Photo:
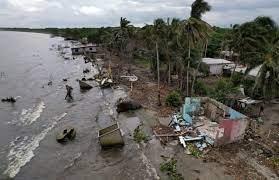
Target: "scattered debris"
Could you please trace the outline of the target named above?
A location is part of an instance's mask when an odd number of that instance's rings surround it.
[[[72,127],[67,127],[69,128],[65,128],[62,132],[63,133],[58,133],[56,137],[57,142],[62,143],[66,142],[67,140],[71,140],[71,141],[75,139],[76,135],[76,130]]]
[[[66,78],[62,80],[65,82],[67,82],[69,80]]]
[[[130,100],[126,100],[122,101],[120,99],[120,102],[118,102],[116,111],[119,113],[122,112],[126,112],[132,110],[136,110],[142,108],[142,106],[138,103]]]
[[[49,81],[47,85],[50,86],[52,86],[53,82],[51,81]]]
[[[84,71],[83,69],[83,73],[85,74],[90,72],[90,71],[87,67]]]
[[[8,98],[4,98],[0,101],[5,102],[15,103],[16,102],[16,98],[12,97],[6,97]]]
[[[113,83],[112,79],[108,78],[104,78],[100,83],[100,87],[104,89],[105,88],[111,87],[111,86]]]
[[[165,143],[171,140],[175,139],[179,141],[182,146],[186,149],[188,153],[196,157],[200,157],[203,151],[208,151],[209,147],[221,145],[237,141],[238,140],[243,139],[245,132],[246,127],[248,123],[247,117],[240,113],[212,99],[208,98],[186,98],[184,104],[183,104],[181,113],[176,113],[171,116],[171,120],[168,127],[163,126],[161,125],[152,129],[156,137],[159,138],[162,143]],[[239,129],[235,132],[234,129]]]

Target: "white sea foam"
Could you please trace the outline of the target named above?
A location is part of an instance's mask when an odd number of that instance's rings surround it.
[[[53,122],[45,129],[39,134],[35,136],[31,137],[26,136],[22,138],[23,137],[19,137],[15,138],[15,140],[10,143],[10,148],[11,148],[7,157],[8,159],[8,166],[4,173],[6,175],[10,177],[11,178],[15,177],[19,172],[21,168],[22,167],[28,163],[34,156],[34,151],[38,148],[40,143],[45,137],[50,130],[54,128],[58,121],[65,117],[68,113],[64,113],[59,116],[53,118]]]
[[[41,101],[38,105],[34,106],[32,107],[34,108],[24,109],[22,110],[20,119],[19,119],[21,124],[26,125],[30,125],[36,121],[41,115],[41,112],[42,114],[44,107],[45,109],[45,103]]]

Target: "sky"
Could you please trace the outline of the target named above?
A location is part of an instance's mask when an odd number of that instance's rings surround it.
[[[119,23],[120,17],[126,17],[134,26],[141,26],[152,23],[154,19],[159,18],[175,17],[182,19],[189,17],[191,9],[191,5],[194,0],[0,0],[0,27],[30,27],[34,28],[53,27],[90,27],[113,26],[117,26]],[[252,20],[258,16],[271,16],[279,25],[279,0],[206,0],[212,6],[212,10],[203,16],[203,19],[214,26],[228,27],[232,24],[237,24]]]

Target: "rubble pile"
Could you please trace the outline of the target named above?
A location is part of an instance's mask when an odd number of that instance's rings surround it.
[[[195,149],[201,152],[206,150],[212,146],[216,146],[231,143],[239,140],[244,137],[246,127],[248,123],[247,117],[240,113],[228,107],[221,103],[209,98],[186,98],[180,113],[176,113],[171,116],[171,120],[168,127],[155,127],[154,132],[155,136],[159,137],[161,141],[165,142],[169,140],[169,137],[176,138],[185,149],[189,151]]]

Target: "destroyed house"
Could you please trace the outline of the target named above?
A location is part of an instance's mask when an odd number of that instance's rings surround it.
[[[79,45],[71,48],[72,52],[72,55],[76,55],[89,54],[96,53],[97,51],[97,45],[95,44],[87,44],[85,45]]]
[[[214,145],[219,145],[231,143],[239,140],[243,139],[248,122],[248,117],[221,103],[213,99],[207,97],[203,97],[191,98],[187,97],[184,104],[182,108],[182,112],[183,118],[188,124],[192,124],[194,128],[196,126],[199,133],[205,136],[208,143]]]

